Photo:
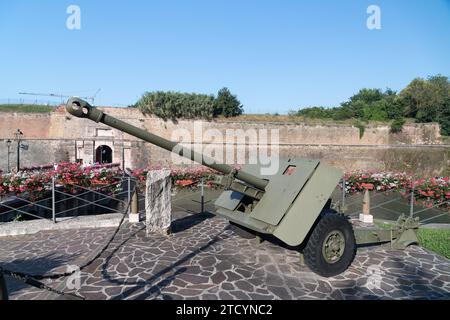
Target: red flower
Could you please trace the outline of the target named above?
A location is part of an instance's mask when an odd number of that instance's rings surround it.
[[[189,186],[195,183],[193,182],[195,181],[189,180],[177,180],[176,183],[176,185],[179,185],[184,187]]]
[[[361,185],[361,189],[362,188],[369,190],[373,190],[374,189],[374,185],[371,183],[362,183]]]

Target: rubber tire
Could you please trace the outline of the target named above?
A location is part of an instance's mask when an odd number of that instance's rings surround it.
[[[337,214],[335,211],[330,210],[322,215],[319,220],[310,236],[303,252],[305,263],[314,273],[324,277],[331,277],[342,273],[350,266],[353,261],[356,254],[356,243],[353,228],[350,222],[342,215]],[[326,237],[332,230],[337,230],[341,231],[345,238],[345,245],[344,252],[340,260],[332,264],[328,263],[323,256],[322,247]]]
[[[0,301],[4,300],[8,300],[8,292],[6,282],[3,274],[0,273]]]

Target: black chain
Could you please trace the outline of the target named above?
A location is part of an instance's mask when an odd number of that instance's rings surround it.
[[[12,277],[12,278],[39,289],[45,290],[59,295],[66,296],[70,296],[77,299],[85,300],[85,298],[81,296],[74,293],[66,293],[50,287],[43,283],[34,279],[28,275],[20,272],[15,272],[4,269],[0,267],[0,273]]]
[[[47,279],[56,280],[64,277],[68,277],[82,270],[93,263],[97,259],[100,257],[113,241],[120,229],[123,223],[129,208],[130,208],[131,202],[130,200],[127,206],[124,211],[120,222],[118,226],[110,238],[105,244],[99,252],[91,259],[80,265],[79,269],[76,269],[71,272],[62,273],[47,275],[32,275],[20,272],[11,271],[3,268],[0,265],[0,272],[1,274],[10,276],[15,279],[39,289],[46,290],[50,292],[65,296],[71,296],[80,299],[85,300],[85,298],[79,295],[70,293],[65,293],[50,287],[37,280],[42,280]],[[133,193],[136,192],[136,186],[133,191]]]

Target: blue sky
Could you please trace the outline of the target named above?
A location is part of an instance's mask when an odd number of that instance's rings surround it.
[[[363,87],[402,89],[415,77],[424,77],[439,73],[450,77],[450,0],[342,1],[190,0],[127,1],[85,0],[58,1],[52,0],[29,1],[15,0],[1,0],[0,5],[0,99],[17,98],[20,91],[89,95],[102,88],[95,103],[101,105],[127,105],[135,102],[144,91],[171,90],[187,92],[215,93],[225,85],[239,97],[247,112],[285,112],[302,107],[314,105],[336,106]],[[66,29],[67,7],[76,3],[81,9],[81,30],[74,31]],[[366,27],[367,7],[373,3],[381,8],[381,30],[370,30]]]

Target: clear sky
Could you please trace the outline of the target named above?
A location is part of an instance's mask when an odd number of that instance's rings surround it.
[[[363,87],[402,89],[415,77],[424,77],[439,73],[450,77],[450,0],[342,0],[338,1],[262,0],[148,0],[144,1],[66,0],[0,0],[0,99],[17,98],[20,91],[89,95],[101,88],[95,104],[102,105],[127,105],[135,102],[144,91],[171,90],[187,92],[215,93],[225,85],[239,97],[247,112],[285,112],[302,107],[314,105],[336,106]],[[70,30],[66,27],[67,7],[73,3],[81,8],[81,30]],[[381,8],[381,30],[369,30],[366,25],[367,9],[373,3]]]

